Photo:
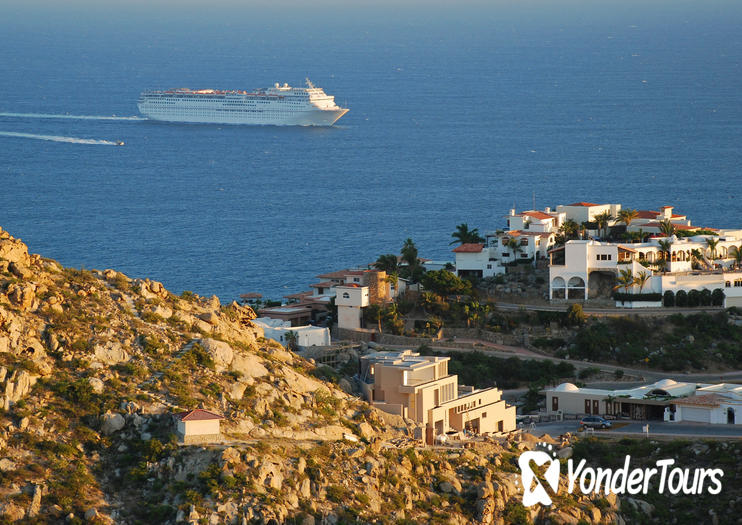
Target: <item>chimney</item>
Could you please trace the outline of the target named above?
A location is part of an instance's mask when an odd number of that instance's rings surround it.
[[[661,217],[663,220],[666,219],[671,219],[673,207],[671,206],[665,206],[661,207]]]

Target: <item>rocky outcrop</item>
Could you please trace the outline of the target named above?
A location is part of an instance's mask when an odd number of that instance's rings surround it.
[[[94,345],[94,359],[104,364],[111,365],[127,361],[129,359],[129,355],[119,342],[112,341],[107,343]]]
[[[0,228],[0,259],[6,260],[10,263],[14,263],[26,266],[30,264],[30,259],[26,245],[19,239],[16,239]]]

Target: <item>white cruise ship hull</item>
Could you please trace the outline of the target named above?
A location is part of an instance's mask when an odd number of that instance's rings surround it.
[[[148,109],[139,104],[139,112],[148,119],[167,122],[248,125],[306,126],[331,126],[350,110],[346,109],[328,110],[316,110],[293,112],[287,115],[276,115],[269,111],[258,113],[238,113],[226,114],[218,110],[178,111],[160,111]]]
[[[242,91],[226,91],[209,89],[193,90],[187,88],[164,91],[150,91],[142,93],[138,105],[140,113],[149,119],[168,122],[261,125],[296,126],[331,126],[349,110],[335,104],[334,98],[307,81],[308,88],[294,88],[284,84],[252,92]]]

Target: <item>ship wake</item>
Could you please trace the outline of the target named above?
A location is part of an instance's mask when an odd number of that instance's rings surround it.
[[[64,136],[44,135],[4,131],[0,131],[0,136],[8,137],[33,139],[60,142],[79,144],[98,145],[108,145],[115,146],[123,144],[121,142],[97,139],[90,139]]]
[[[145,118],[136,116],[118,116],[114,115],[110,116],[80,115],[58,114],[32,113],[22,113],[0,112],[0,117],[30,118],[43,119],[66,119],[89,120],[103,120],[126,121],[138,121],[149,120]]]

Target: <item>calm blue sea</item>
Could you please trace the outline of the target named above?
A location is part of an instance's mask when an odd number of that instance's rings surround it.
[[[650,209],[669,204],[705,226],[742,226],[742,68],[742,5],[738,2],[517,2],[459,3],[387,2],[350,8],[340,3],[299,4],[163,2],[35,4],[22,7],[0,4],[0,112],[118,116],[137,115],[136,101],[142,89],[179,87],[258,88],[281,82],[300,84],[306,76],[351,109],[332,129],[181,125],[134,121],[0,117],[0,226],[26,241],[31,250],[75,267],[119,269],[129,275],[159,280],[176,293],[186,289],[228,300],[250,290],[275,298],[302,290],[319,273],[373,260],[381,253],[396,252],[410,236],[427,258],[450,259],[450,234],[461,221],[484,230],[503,227],[506,210],[586,200]],[[126,147],[69,143],[8,136],[1,132],[126,141]]]

